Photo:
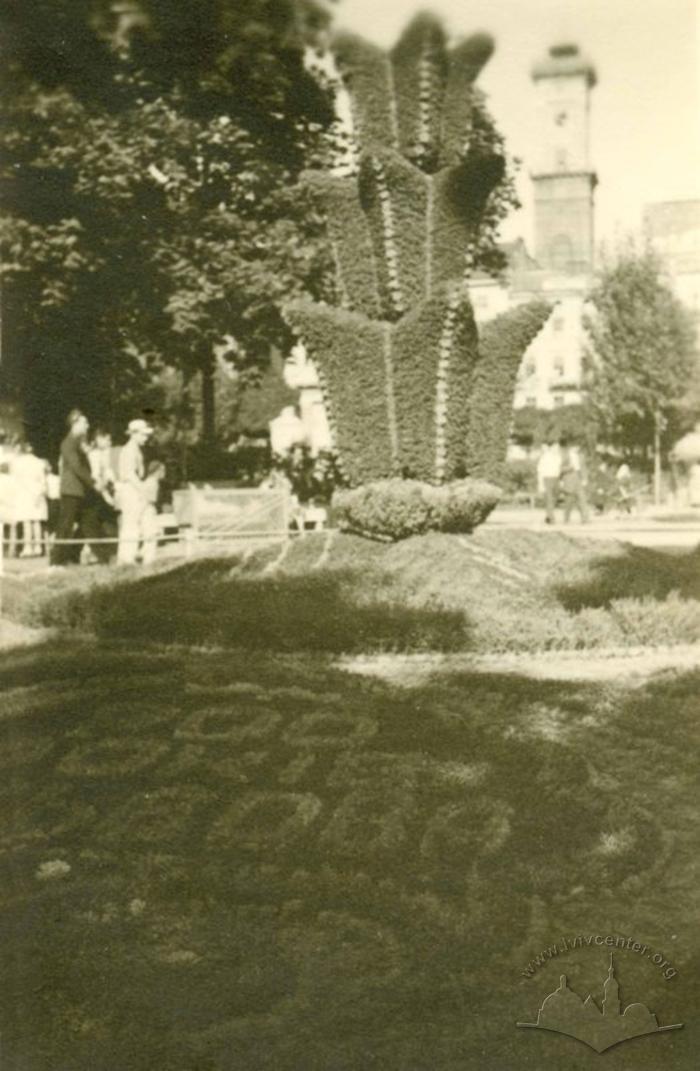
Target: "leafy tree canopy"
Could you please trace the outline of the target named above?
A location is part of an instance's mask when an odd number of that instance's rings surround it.
[[[587,392],[602,434],[611,442],[647,446],[652,443],[656,420],[665,428],[688,388],[696,370],[697,358],[692,318],[665,281],[663,264],[652,249],[646,248],[640,252],[630,245],[604,264],[590,297],[590,313],[584,318],[589,341],[585,360]]]
[[[41,0],[32,6],[9,0],[1,13],[9,75],[6,81],[2,243],[6,302],[5,381],[25,396],[29,419],[59,423],[64,409],[74,403],[91,406],[98,416],[115,415],[144,389],[154,368],[171,365],[191,374],[212,369],[213,347],[230,338],[229,351],[245,373],[258,375],[273,343],[284,345],[289,333],[278,311],[282,300],[302,290],[323,297],[326,274],[323,220],[310,189],[296,186],[300,170],[317,165],[326,153],[333,114],[331,95],[310,73],[304,60],[305,45],[324,24],[324,13],[308,0],[153,0],[95,5],[84,0]]]
[[[539,447],[545,442],[551,440],[566,440],[590,447],[592,427],[588,406],[580,403],[563,405],[550,409],[544,409],[533,406],[526,406],[514,410],[511,433],[514,441],[522,445]]]

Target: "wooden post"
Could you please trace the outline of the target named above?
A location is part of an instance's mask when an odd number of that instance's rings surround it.
[[[213,447],[216,440],[216,415],[215,411],[216,401],[216,367],[214,354],[210,354],[203,362],[201,374],[202,408],[202,439],[208,445]]]

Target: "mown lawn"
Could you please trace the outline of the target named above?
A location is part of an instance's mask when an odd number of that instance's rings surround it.
[[[0,1032],[3,1071],[557,1071],[606,1067],[628,1071],[689,1071],[697,1066],[700,984],[697,674],[670,676],[636,689],[452,672],[408,690],[341,672],[324,653],[149,647],[140,639],[62,640],[5,654],[2,660],[0,882],[2,977]],[[521,973],[533,956],[566,934],[626,935],[663,952],[679,974],[667,981],[650,960],[620,951],[616,970],[625,1002],[644,1001],[663,1023],[685,1022],[684,1030],[631,1041],[600,1056],[571,1038],[515,1028],[515,1020],[531,1020],[564,971],[575,991],[599,999],[609,957],[602,947],[561,955],[528,979]]]
[[[215,645],[256,650],[334,653],[424,650],[498,652],[700,643],[700,550],[677,555],[616,544],[590,544],[561,534],[479,530],[472,537],[432,534],[388,546],[348,535],[318,533],[283,546],[275,545],[233,555],[159,567],[145,577],[136,570],[95,569],[53,574],[38,581],[5,578],[3,594],[4,613],[25,624],[66,628],[128,641]]]

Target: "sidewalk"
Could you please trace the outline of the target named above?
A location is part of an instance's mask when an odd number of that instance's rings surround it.
[[[563,532],[577,538],[605,540],[617,540],[644,547],[674,550],[692,549],[700,543],[700,510],[685,509],[681,511],[651,510],[641,515],[618,517],[608,515],[601,517],[593,516],[587,525],[582,524],[577,520],[567,524],[560,522],[550,526],[545,523],[543,510],[505,506],[501,508],[497,507],[485,523],[487,527],[497,527],[503,529],[517,529],[542,532],[551,531]]]

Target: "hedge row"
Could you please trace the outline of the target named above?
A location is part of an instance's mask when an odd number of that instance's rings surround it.
[[[334,213],[329,232],[338,250],[338,261],[352,307],[374,316],[375,274],[383,316],[393,320],[448,281],[461,278],[467,266],[466,255],[476,235],[487,199],[503,177],[504,157],[474,149],[464,161],[433,176],[425,176],[393,150],[376,150],[362,155],[358,180],[359,198],[347,189],[354,179],[337,180],[326,200],[329,213]]]
[[[289,323],[302,338],[318,368],[344,473],[351,485],[400,474],[432,482],[449,481],[467,473],[494,474],[504,456],[516,373],[524,350],[547,316],[545,305],[518,311],[486,329],[480,347],[464,277],[478,250],[482,226],[493,224],[492,195],[504,178],[504,148],[472,80],[491,49],[489,38],[475,37],[448,56],[442,29],[431,16],[418,16],[389,57],[356,38],[344,36],[337,46],[339,65],[351,95],[361,151],[358,177],[315,180],[324,197],[336,259],[341,309],[301,303],[289,310]]]
[[[386,54],[382,50],[354,34],[343,33],[336,36],[334,43],[334,52],[337,65],[350,94],[353,121],[357,138],[367,150],[376,147],[398,147],[398,132],[394,88],[394,78],[392,66]]]
[[[504,165],[503,157],[473,153],[456,166],[444,169],[432,178],[433,199],[430,226],[430,234],[433,287],[461,277],[468,266],[466,257],[476,237],[486,201],[502,177]]]
[[[479,340],[468,295],[463,290],[443,291],[420,304],[395,325],[310,302],[299,302],[288,309],[288,319],[304,340],[318,368],[329,409],[338,453],[346,476],[352,485],[397,474],[433,481],[452,480],[466,474],[498,481],[505,456],[512,414],[511,403],[521,357],[550,314],[550,305],[537,301],[505,313],[485,325]]]
[[[415,278],[415,263],[411,264],[400,254],[400,236],[406,227],[419,228],[424,225],[425,179],[396,153],[379,151],[361,156],[358,180],[360,206],[367,220],[373,251],[382,314],[385,319],[397,320],[417,296],[410,284]],[[405,197],[401,195],[407,183],[412,183],[412,187]],[[349,245],[352,241],[352,234],[346,238]],[[348,248],[347,257],[354,255]],[[414,242],[414,262],[417,255]]]
[[[550,315],[551,306],[543,301],[535,301],[500,314],[481,328],[480,357],[475,375],[470,405],[471,414],[467,439],[468,471],[471,476],[498,479],[505,458],[512,412],[511,406],[517,374],[523,355]]]
[[[448,55],[448,76],[444,102],[442,128],[442,142],[439,167],[449,166],[459,162],[466,154],[471,130],[474,101],[473,83],[493,52],[493,39],[486,34],[477,34],[468,38],[453,49]]]
[[[448,72],[448,58],[445,34],[440,21],[430,14],[424,13],[416,17],[409,25],[391,54],[394,76],[394,85],[399,131],[399,146],[402,153],[417,166],[428,173],[437,169],[441,140],[442,113]]]
[[[336,445],[347,476],[352,484],[398,473],[426,480],[451,480],[468,472],[483,475],[496,473],[489,451],[500,451],[498,412],[510,413],[509,403],[520,357],[518,346],[531,337],[548,312],[548,307],[520,309],[506,317],[494,339],[487,333],[485,350],[479,343],[469,298],[465,291],[443,289],[393,325],[311,302],[298,302],[288,308],[288,320],[303,338],[317,367],[330,402]],[[499,458],[505,453],[505,437]]]
[[[440,343],[447,306],[447,297],[443,294],[423,302],[397,324],[393,332],[395,359],[394,381],[397,400],[397,423],[400,446],[401,473],[423,480],[435,480],[436,418],[437,376],[440,357]]]
[[[319,197],[327,218],[329,238],[332,244],[336,266],[336,284],[340,303],[351,310],[361,311],[371,318],[382,316],[375,258],[368,222],[361,208],[357,180],[350,178],[344,178],[320,172],[309,172],[305,177],[306,182],[313,188]]]
[[[440,21],[430,14],[422,13],[409,24],[388,57],[381,49],[352,34],[341,33],[334,39],[334,53],[338,67],[350,94],[356,134],[366,149],[397,147],[405,157],[427,174],[456,163],[466,155],[477,95],[473,88],[474,81],[493,52],[493,39],[485,34],[475,34],[448,51],[445,34]]]
[[[351,485],[391,475],[395,472],[388,405],[386,370],[384,360],[385,322],[368,319],[360,314],[303,301],[288,306],[287,315],[290,324],[304,339],[309,352],[318,368],[324,395],[328,399],[336,450],[344,473]]]
[[[445,478],[450,479],[464,475],[470,471],[469,461],[468,436],[472,415],[472,401],[476,372],[480,359],[479,341],[471,304],[467,295],[462,295],[456,307],[455,326],[452,339],[452,350],[448,367],[447,390],[446,457]],[[501,405],[510,406],[511,398],[506,396],[501,399]]]

